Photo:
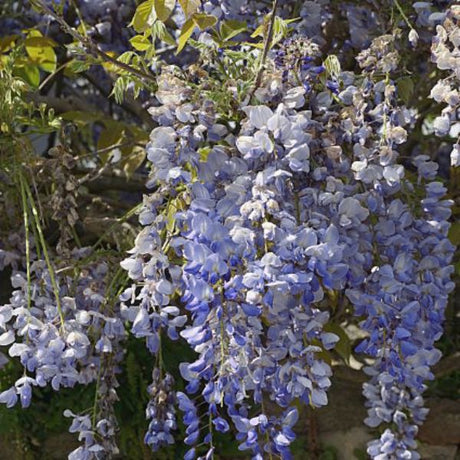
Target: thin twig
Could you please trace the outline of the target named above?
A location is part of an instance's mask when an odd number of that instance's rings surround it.
[[[148,189],[145,184],[147,177],[140,174],[133,174],[129,180],[124,176],[117,176],[112,169],[111,174],[105,172],[96,178],[92,178],[85,182],[85,186],[93,193],[98,193],[110,190],[118,190],[126,192],[141,193],[147,193]],[[92,172],[92,169],[80,168],[76,169],[77,174],[81,174],[85,175]]]
[[[40,91],[45,87],[47,83],[53,79],[56,75],[68,65],[73,61],[66,61],[53,72],[48,75],[42,82],[39,86],[38,89],[38,91]]]

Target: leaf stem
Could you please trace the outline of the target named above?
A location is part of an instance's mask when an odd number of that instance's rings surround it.
[[[406,23],[410,29],[413,29],[413,27],[410,22],[407,16],[400,5],[398,0],[394,0],[394,2],[399,12]]]

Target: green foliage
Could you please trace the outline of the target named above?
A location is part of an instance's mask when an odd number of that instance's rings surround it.
[[[194,19],[189,18],[184,24],[181,29],[181,31],[178,43],[177,52],[178,53],[184,48],[191,36],[194,30],[196,25],[193,20]]]
[[[356,448],[353,452],[354,456],[355,459],[360,460],[367,460],[368,458],[367,453],[365,449],[360,449]]]
[[[154,3],[154,7],[156,15],[159,21],[164,22],[169,18],[173,11],[176,3],[176,0],[155,0]]]
[[[197,11],[200,6],[200,1],[198,0],[179,0],[179,3],[183,11],[185,16],[187,19],[191,17]]]
[[[153,18],[154,11],[154,0],[148,0],[139,4],[136,10],[132,20],[130,24],[136,32],[140,33],[145,31],[149,25],[149,21]]]
[[[336,55],[328,55],[324,62],[324,66],[326,70],[328,77],[334,79],[339,79],[342,68],[341,70],[341,65],[339,60]]]
[[[3,405],[0,406],[0,438],[9,439],[11,444],[16,447],[16,459],[27,460],[36,460],[44,458],[44,445],[46,440],[54,435],[62,434],[68,430],[68,420],[62,416],[64,409],[71,407],[76,411],[83,411],[91,405],[95,389],[93,384],[87,387],[77,387],[73,389],[62,389],[58,394],[48,387],[34,391],[34,404],[26,410],[17,406],[10,409]],[[11,362],[0,371],[0,392],[14,384],[14,380],[20,377],[22,370],[17,363]],[[46,420],[46,424],[36,422]]]
[[[46,108],[46,104],[37,104],[27,99],[32,86],[29,81],[30,75],[24,73],[24,69],[30,68],[25,66],[23,49],[21,47],[8,54],[4,54],[0,56],[0,105],[2,109],[0,112],[0,131],[3,135],[0,139],[0,147],[6,143],[8,139],[16,138],[25,127],[36,133],[48,133],[56,130],[60,128],[60,119],[55,116],[54,110]]]
[[[42,35],[40,31],[36,30],[31,30],[27,35],[24,44],[27,53],[30,59],[32,66],[41,68],[43,70],[50,73],[56,70],[57,57],[54,48],[57,44],[52,40]]]
[[[228,20],[226,21],[222,21],[218,32],[217,36],[221,41],[226,42],[247,30],[247,26],[245,22],[241,21],[233,20]]]
[[[460,400],[460,371],[454,371],[445,376],[438,378],[430,383],[428,387],[428,395],[434,396],[440,398],[446,398],[456,400]]]
[[[345,363],[349,364],[350,359],[352,352],[351,342],[349,336],[341,325],[331,322],[324,327],[325,332],[330,332],[335,334],[340,338],[335,347],[334,351],[342,358]]]
[[[271,41],[270,47],[274,46],[289,35],[291,31],[288,25],[298,20],[295,18],[286,20],[280,17],[276,16],[274,21],[273,30],[273,37]],[[267,35],[268,29],[268,25],[271,19],[270,15],[267,15],[265,18],[263,23],[252,33],[251,38],[263,37],[265,40]],[[263,43],[247,43],[254,47],[263,48]]]
[[[398,94],[405,104],[409,104],[413,95],[414,91],[414,83],[412,78],[408,76],[407,77],[403,77],[398,80],[397,84]]]

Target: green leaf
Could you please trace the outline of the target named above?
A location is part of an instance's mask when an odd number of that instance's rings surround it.
[[[93,113],[82,111],[69,111],[61,114],[61,118],[64,120],[70,121],[82,127],[88,124],[93,122],[100,121],[104,114],[100,113]]]
[[[202,162],[206,162],[209,154],[210,153],[212,149],[208,146],[209,147],[203,147],[198,150],[199,155],[200,159]]]
[[[14,45],[17,38],[19,38],[19,35],[7,35],[9,36],[1,37],[0,40],[0,52],[6,52],[10,50]]]
[[[102,130],[97,142],[97,150],[104,150],[104,152],[101,152],[100,155],[104,163],[108,161],[111,155],[112,151],[108,149],[117,145],[121,143],[124,135],[123,130],[118,129],[118,127],[109,123],[105,123],[106,129]]]
[[[167,212],[166,228],[169,233],[173,233],[174,231],[176,219],[175,217],[177,212],[179,211],[176,204],[176,200],[174,200],[169,204]]]
[[[242,21],[232,20],[228,20],[221,23],[220,29],[220,33],[221,37],[224,41],[228,41],[237,35],[247,30],[247,24]]]
[[[136,57],[136,53],[135,53],[131,51],[127,51],[118,56],[117,60],[125,64],[130,64],[132,59],[135,57]]]
[[[161,21],[164,22],[169,18],[173,11],[176,4],[176,0],[154,0],[154,6],[157,18]]]
[[[413,80],[409,77],[403,77],[397,81],[397,87],[398,93],[401,98],[405,104],[408,104],[414,92],[414,85]]]
[[[264,32],[265,27],[266,29],[266,25],[264,24],[262,24],[258,26],[255,31],[251,34],[251,38],[255,38],[259,36],[263,36]]]
[[[136,35],[129,40],[134,49],[138,50],[139,51],[144,51],[148,49],[151,45],[151,42],[143,35]]]
[[[87,71],[90,67],[90,63],[87,62],[82,60],[76,59],[74,59],[68,63],[66,67],[66,71],[74,73],[79,73]]]
[[[15,67],[14,74],[25,81],[34,88],[38,88],[40,81],[40,74],[39,69],[36,65],[30,64],[25,64],[20,66]]]
[[[330,332],[336,334],[339,338],[339,340],[335,346],[334,349],[344,360],[348,365],[351,354],[351,343],[347,333],[339,324],[333,323],[329,323],[324,326],[323,331]]]
[[[205,14],[195,13],[192,17],[192,18],[194,22],[200,29],[200,30],[204,30],[216,24],[217,20],[218,19],[214,16]]]
[[[136,170],[141,166],[145,159],[146,153],[145,149],[139,146],[135,146],[132,148],[130,148],[129,153],[123,161],[123,170],[128,178],[132,177]],[[124,154],[126,153],[126,149],[121,149]]]
[[[166,27],[163,23],[159,22],[156,23],[160,25],[158,29],[158,38],[164,42],[170,45],[174,46],[176,43],[174,38],[168,31]]]
[[[50,38],[39,35],[36,35],[36,32],[35,30],[34,33],[26,38],[24,42],[25,46],[36,47],[56,47],[57,43],[53,40]]]
[[[263,49],[265,44],[261,43],[245,42],[243,44],[254,48]]]
[[[460,245],[460,222],[456,222],[451,225],[448,235],[451,243],[457,246]]]
[[[290,31],[289,27],[288,29],[288,24],[294,20],[287,21],[277,16],[276,18],[275,16],[274,28],[273,39],[271,45],[272,47],[281,40],[287,36]]]
[[[57,58],[53,46],[56,44],[53,40],[43,37],[39,31],[31,31],[25,41],[25,49],[31,60],[35,64],[45,71],[51,73],[56,70]]]
[[[129,84],[129,80],[126,77],[120,76],[115,82],[114,86],[110,95],[111,96],[113,95],[117,103],[120,104],[123,102],[124,98],[125,91],[127,90]]]
[[[147,0],[147,1],[140,3],[136,9],[132,20],[130,24],[136,32],[141,33],[145,31],[149,25],[149,20],[152,14],[155,13],[154,6],[154,0]]]
[[[179,0],[179,3],[183,11],[186,18],[188,19],[197,11],[200,6],[200,1],[198,0]]]
[[[187,42],[191,36],[195,28],[195,24],[193,20],[194,19],[188,19],[184,24],[182,27],[181,32],[178,43],[176,54],[180,52],[185,46]]]

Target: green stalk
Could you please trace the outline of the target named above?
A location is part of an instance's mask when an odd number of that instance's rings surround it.
[[[30,290],[31,284],[30,260],[29,221],[28,211],[27,200],[24,182],[23,175],[19,174],[20,185],[22,202],[23,212],[23,217],[25,232],[26,261],[27,292],[27,304],[29,311],[31,306],[31,294]]]
[[[91,417],[92,423],[92,429],[95,430],[96,428],[97,410],[99,391],[100,384],[102,371],[102,362],[101,362],[99,367],[96,385],[95,392],[95,396],[92,411],[92,419]]]
[[[61,326],[63,329],[65,320],[63,315],[59,293],[59,289],[49,255],[45,238],[40,224],[40,220],[38,212],[31,192],[29,187],[24,186],[24,189],[29,200],[33,215],[40,242],[45,260],[49,273],[54,294],[56,300],[56,304],[61,323]]]
[[[71,226],[71,232],[76,244],[79,248],[83,248],[82,247],[81,241],[76,231],[74,226]]]
[[[410,22],[408,18],[404,12],[398,0],[394,0],[394,2],[399,12],[406,23],[410,29],[413,29],[413,27]]]

